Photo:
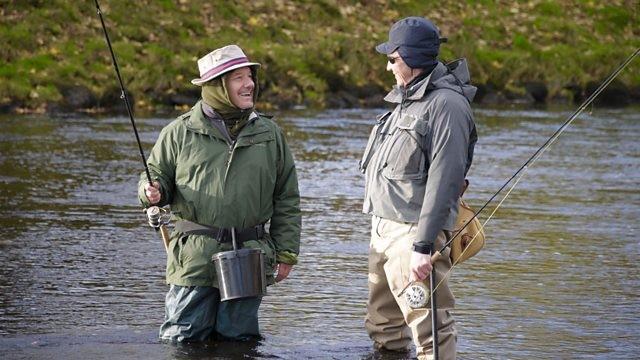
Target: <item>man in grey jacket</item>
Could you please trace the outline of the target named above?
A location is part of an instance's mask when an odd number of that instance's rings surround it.
[[[454,298],[444,276],[451,267],[448,249],[441,250],[456,222],[458,202],[465,176],[471,165],[477,135],[470,104],[477,89],[470,85],[466,61],[462,59],[446,65],[438,61],[439,46],[443,41],[437,28],[430,21],[420,17],[409,17],[395,23],[389,33],[389,41],[376,46],[376,50],[388,57],[387,69],[393,73],[397,84],[384,100],[396,105],[394,110],[380,116],[372,131],[360,165],[366,179],[363,213],[372,214],[372,226],[369,259],[369,297],[367,307],[366,328],[377,349],[405,351],[413,338],[419,360],[431,358],[433,353],[430,308],[411,309],[400,293],[407,284],[414,281],[424,281],[435,267],[437,289],[436,293],[439,354],[441,359],[455,359],[456,333],[453,319],[449,311],[454,305]],[[442,256],[433,265],[429,254],[436,249],[442,251]]]

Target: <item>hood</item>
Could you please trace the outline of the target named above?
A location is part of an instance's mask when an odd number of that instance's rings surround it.
[[[406,90],[406,96],[404,89],[396,85],[393,89],[385,98],[386,101],[394,103],[401,103],[403,99],[404,94],[407,100],[417,100],[421,99],[429,92],[436,89],[442,89],[446,88],[463,95],[470,103],[473,99],[478,89],[474,86],[470,85],[470,75],[466,59],[459,59],[446,64],[439,62],[431,74],[422,81],[415,84]]]
[[[199,100],[192,108],[190,111],[183,115],[186,127],[190,130],[201,134],[214,136],[223,139],[227,138],[222,135],[222,133],[212,123],[203,110],[202,105],[206,106],[202,100]],[[259,116],[255,111],[250,114],[247,126],[253,123]],[[214,116],[219,117],[217,113]],[[223,121],[221,117],[219,121]]]
[[[434,88],[448,88],[462,94],[470,103],[475,96],[477,89],[475,86],[470,85],[470,75],[466,59],[457,59],[445,65],[448,71],[448,73],[437,79],[433,80],[432,84]]]

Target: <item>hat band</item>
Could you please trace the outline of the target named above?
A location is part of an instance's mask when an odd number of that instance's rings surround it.
[[[201,76],[201,79],[204,79],[210,76],[226,69],[230,67],[238,64],[247,62],[248,64],[248,58],[244,57],[240,57],[242,58],[238,58],[230,60],[209,70]]]

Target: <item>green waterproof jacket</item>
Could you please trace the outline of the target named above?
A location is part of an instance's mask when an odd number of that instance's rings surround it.
[[[148,160],[148,164],[152,178],[160,183],[162,197],[159,206],[170,204],[173,213],[172,221],[187,220],[209,226],[241,229],[268,222],[269,233],[260,241],[251,240],[244,243],[244,247],[261,249],[265,252],[267,281],[272,284],[276,262],[293,264],[299,251],[301,220],[297,177],[293,159],[281,129],[268,117],[254,113],[235,141],[222,134],[203,113],[200,101],[188,112],[180,116],[162,130]],[[212,255],[218,252],[231,250],[231,243],[223,243],[204,235],[181,236],[173,231],[168,251],[166,277],[167,283],[185,286],[218,286],[215,269],[211,261]],[[140,178],[137,195],[144,206],[150,205],[144,193],[147,176],[143,173]]]

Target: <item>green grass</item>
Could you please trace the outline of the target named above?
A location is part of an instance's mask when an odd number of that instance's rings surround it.
[[[385,41],[390,24],[406,15],[426,16],[439,26],[449,41],[441,50],[442,59],[468,58],[474,83],[519,92],[526,81],[544,81],[549,87],[552,96],[569,84],[581,85],[602,80],[615,66],[640,46],[639,7],[635,1],[615,0],[604,2],[585,0],[472,1],[448,2],[397,0],[393,1],[313,0],[240,0],[234,1],[190,0],[143,0],[139,1],[101,0],[101,6],[126,86],[139,102],[151,106],[169,94],[194,88],[188,81],[197,76],[197,58],[218,47],[232,43],[239,44],[251,58],[264,64],[260,77],[264,106],[281,102],[323,106],[333,93],[344,91],[360,94],[368,87],[380,92],[392,85],[392,76],[385,71],[385,59],[373,50],[377,43]],[[0,0],[0,84],[0,103],[16,102],[27,108],[42,108],[43,104],[60,99],[60,88],[66,85],[83,85],[100,95],[117,83],[93,1],[35,0]],[[619,78],[626,86],[640,87],[637,59]]]

